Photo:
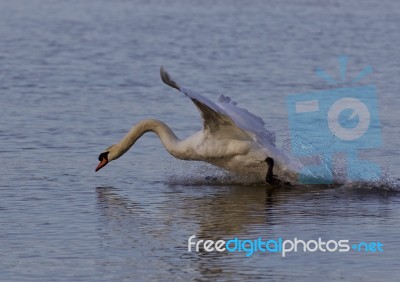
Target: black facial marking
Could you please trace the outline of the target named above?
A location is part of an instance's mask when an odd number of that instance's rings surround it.
[[[105,157],[108,162],[108,156],[109,152],[107,151],[108,152],[104,152],[100,154],[98,158],[100,162],[101,160],[102,162],[103,157],[104,159]]]

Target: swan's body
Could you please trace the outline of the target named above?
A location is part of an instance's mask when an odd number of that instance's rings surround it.
[[[268,172],[267,158],[275,159],[275,173],[280,177],[296,174],[298,170],[280,150],[275,147],[275,135],[265,129],[263,120],[244,109],[239,107],[228,97],[221,95],[219,100],[215,103],[202,96],[179,85],[171,79],[166,71],[161,67],[161,78],[168,85],[179,90],[191,99],[200,111],[203,119],[203,129],[184,140],[179,140],[169,127],[161,121],[155,120],[144,120],[135,125],[120,142],[106,149],[99,157],[100,163],[96,169],[96,171],[105,166],[108,162],[116,159],[123,155],[145,132],[152,131],[158,135],[162,143],[169,153],[178,159],[204,161],[233,172],[243,174],[249,174],[264,178]]]

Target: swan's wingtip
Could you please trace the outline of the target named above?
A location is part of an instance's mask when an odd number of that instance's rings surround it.
[[[160,70],[161,78],[165,72],[166,74],[166,71],[163,65],[160,66]]]
[[[176,90],[180,90],[180,89],[176,82],[171,79],[168,73],[165,69],[163,65],[161,65],[160,68],[160,75],[163,82],[168,85],[172,87],[178,89]]]

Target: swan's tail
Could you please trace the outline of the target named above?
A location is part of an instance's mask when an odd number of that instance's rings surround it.
[[[160,68],[160,75],[163,82],[168,85],[180,91],[182,91],[181,90],[177,83],[171,79],[169,75],[162,65]]]

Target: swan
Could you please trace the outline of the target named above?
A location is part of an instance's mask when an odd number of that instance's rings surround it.
[[[276,180],[292,178],[297,174],[298,170],[284,153],[275,146],[275,135],[264,127],[264,122],[261,118],[238,106],[230,97],[221,95],[216,103],[182,86],[173,80],[161,65],[160,72],[161,78],[164,83],[181,92],[191,99],[201,114],[203,122],[203,129],[183,140],[178,139],[172,130],[163,122],[153,119],[144,120],[135,125],[120,142],[109,147],[100,154],[98,158],[100,162],[96,168],[96,172],[112,161],[117,159],[127,152],[144,133],[151,131],[157,134],[166,150],[174,157],[183,160],[203,161],[237,174],[244,175],[251,175],[270,183]]]

